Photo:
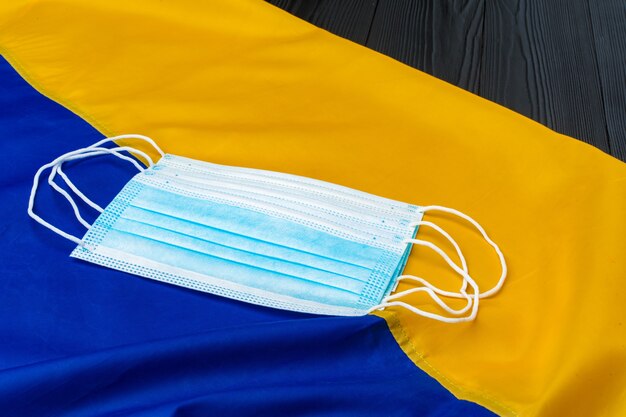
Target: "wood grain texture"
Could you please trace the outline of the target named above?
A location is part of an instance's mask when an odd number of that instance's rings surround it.
[[[271,3],[315,25],[340,36],[365,45],[378,0],[267,0]]]
[[[505,2],[497,0],[486,0],[483,41],[483,67],[480,84],[480,95],[530,117],[555,130],[583,140],[607,152],[609,148],[600,81],[595,58],[595,49],[591,22],[586,1],[558,0],[510,0]]]
[[[626,161],[626,0],[334,0],[269,0],[274,4],[316,25],[390,56],[398,60],[519,112],[557,131],[582,140]]]
[[[367,46],[423,71],[468,90],[477,93],[479,88],[484,0],[384,0],[379,2],[369,35]]]
[[[606,116],[609,147],[612,155],[626,161],[626,0],[587,0],[590,8],[590,12],[593,29],[597,63],[602,88],[604,109]]]

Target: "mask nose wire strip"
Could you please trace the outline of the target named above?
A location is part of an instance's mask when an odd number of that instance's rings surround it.
[[[40,178],[43,172],[49,168],[53,168],[64,161],[71,159],[79,159],[109,153],[126,160],[130,160],[134,163],[136,167],[143,169],[131,158],[127,157],[114,151],[125,150],[129,152],[133,152],[144,156],[149,163],[154,164],[147,154],[130,147],[119,147],[114,150],[107,148],[99,148],[98,145],[115,140],[115,138],[108,138],[100,141],[93,145],[63,154],[51,162],[44,165],[38,169],[34,177],[29,199],[27,213],[33,220],[57,234],[79,245],[83,245],[82,240],[75,236],[63,231],[50,223],[46,221],[34,212],[34,204]],[[142,135],[120,135],[124,137],[136,137]],[[69,198],[70,204],[74,203],[70,195],[63,195]],[[163,152],[154,144],[155,148],[161,153]],[[149,142],[154,143],[150,138],[146,138]],[[142,139],[146,137],[138,137]]]

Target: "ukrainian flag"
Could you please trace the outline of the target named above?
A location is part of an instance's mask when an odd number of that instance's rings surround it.
[[[0,416],[443,416],[462,415],[557,416],[626,415],[626,165],[589,146],[561,135],[504,108],[305,23],[259,0],[201,1],[17,0],[0,3],[0,152],[2,171],[0,179]],[[58,154],[122,133],[141,133],[156,139],[166,152],[217,163],[273,170],[317,178],[414,204],[439,204],[459,208],[484,223],[506,254],[511,273],[500,295],[483,304],[476,322],[451,325],[421,318],[396,308],[365,317],[321,317],[263,308],[132,276],[68,258],[72,245],[31,222],[25,212],[33,172]],[[78,186],[100,204],[108,203],[134,172],[106,158],[70,165]],[[440,223],[459,237],[475,275],[497,280],[499,266],[478,236],[464,226],[441,217]],[[407,272],[439,278],[439,286],[453,288],[455,279],[428,250],[413,249]],[[64,228],[83,234],[70,218],[66,201],[45,192],[36,203]],[[417,293],[411,302],[427,310],[436,308]],[[425,230],[424,236],[446,248],[447,242]]]

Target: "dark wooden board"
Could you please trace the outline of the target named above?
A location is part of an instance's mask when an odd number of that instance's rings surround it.
[[[335,34],[361,44],[365,44],[367,40],[368,35],[378,0],[269,0],[269,2],[317,26],[325,29]]]
[[[486,0],[483,57],[483,70],[481,76],[480,95],[530,117],[555,130],[583,140],[607,152],[609,149],[600,80],[596,63],[591,22],[586,1],[564,0],[510,0],[505,2],[498,0]]]
[[[475,93],[479,91],[484,0],[451,1],[433,0],[399,0],[389,1],[381,0],[378,4],[366,46],[395,58],[409,65]]]
[[[604,109],[607,121],[607,129],[611,154],[626,161],[626,0],[588,0],[592,22],[597,63],[602,86]]]
[[[585,141],[621,159],[626,161],[626,0],[330,0],[268,0],[274,4],[318,26],[390,56],[398,60],[519,112],[557,131]]]

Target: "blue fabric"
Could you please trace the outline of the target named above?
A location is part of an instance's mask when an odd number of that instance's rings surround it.
[[[208,416],[213,415],[254,416],[475,416],[492,415],[484,408],[457,399],[419,369],[402,353],[382,319],[371,316],[355,318],[321,317],[259,307],[136,277],[67,257],[74,245],[40,226],[25,214],[33,174],[37,168],[61,153],[95,142],[101,135],[77,116],[37,93],[0,58],[0,154],[3,158],[0,179],[0,354],[0,416]],[[90,190],[90,197],[102,205],[110,201],[134,173],[132,168],[114,158],[103,158],[68,164],[67,171],[82,190]],[[43,187],[35,209],[45,209],[60,227],[80,236],[84,232],[70,213],[67,201]]]

